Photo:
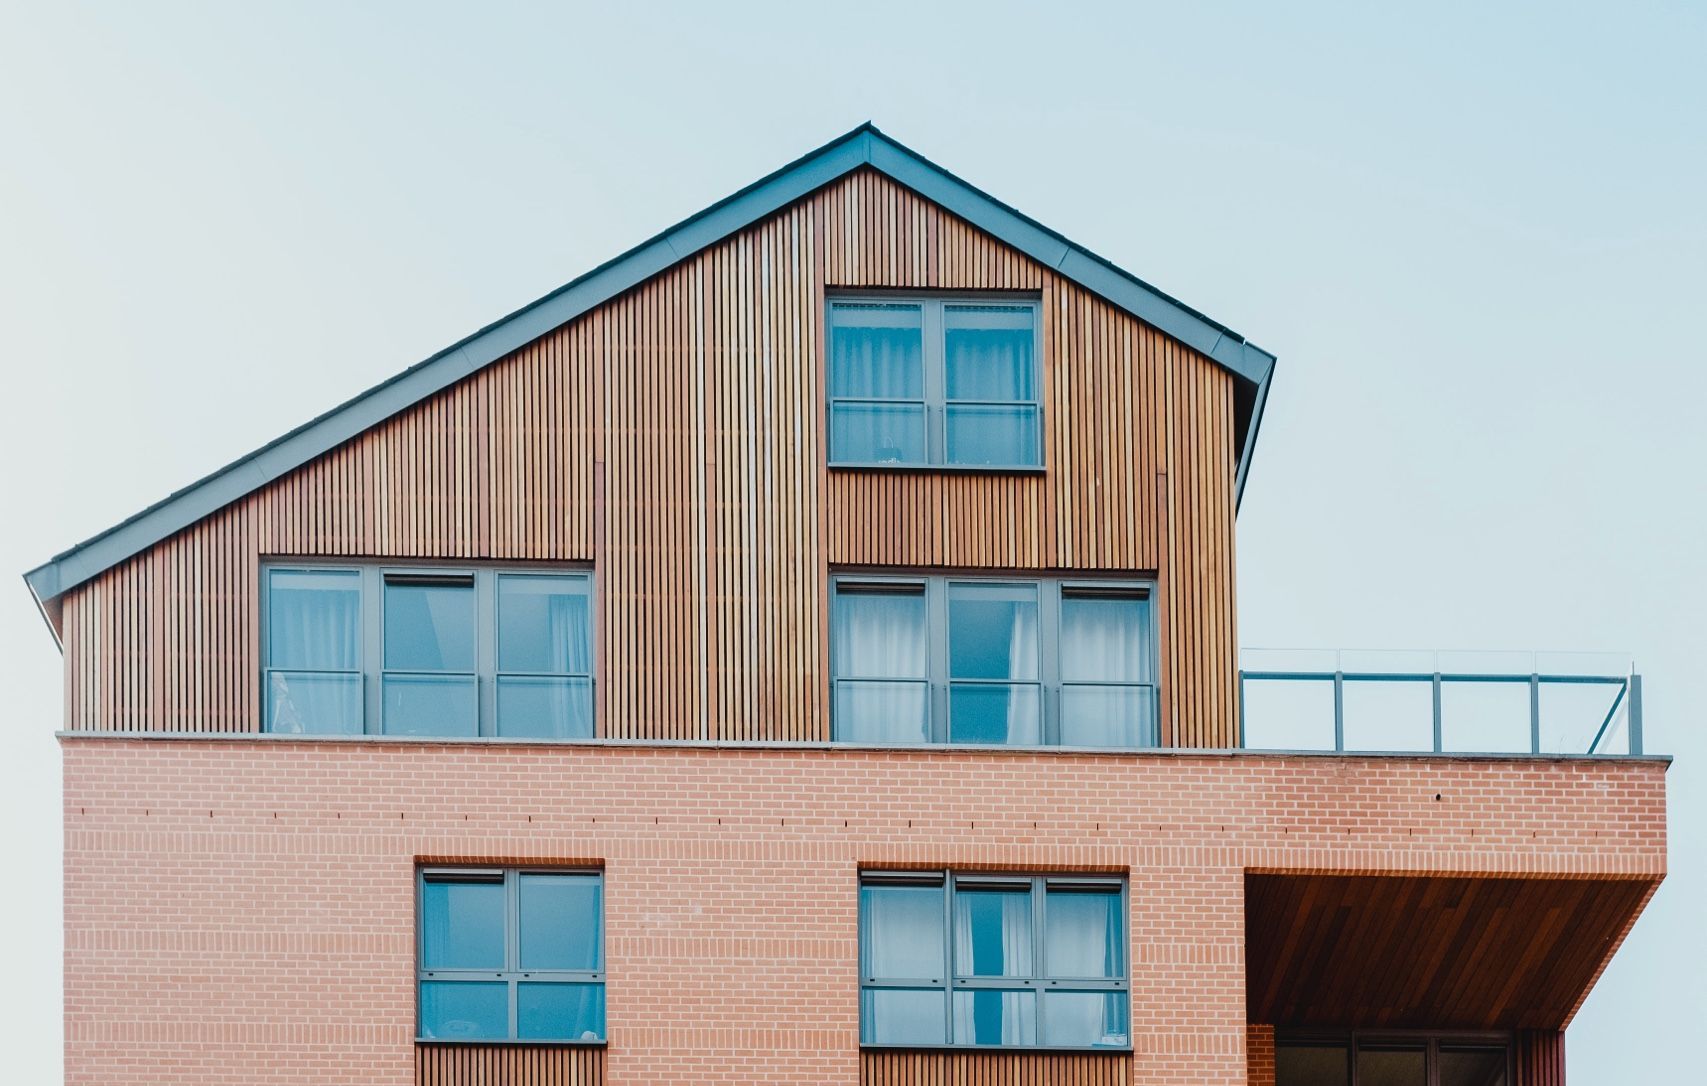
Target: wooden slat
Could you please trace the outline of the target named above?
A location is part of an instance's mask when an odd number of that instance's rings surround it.
[[[1132,1080],[1130,1055],[1093,1053],[933,1052],[867,1051],[861,1053],[861,1086],[1126,1086]]]
[[[605,1051],[599,1048],[541,1046],[537,1045],[471,1045],[417,1044],[416,1049],[416,1086],[602,1086],[605,1082]]]
[[[1565,1086],[1566,1074],[1564,1032],[1555,1030],[1520,1030],[1515,1036],[1515,1054],[1516,1086]]]
[[[1211,362],[874,172],[858,172],[678,265],[70,593],[64,602],[69,729],[252,731],[259,726],[258,566],[263,557],[304,555],[591,562],[596,569],[599,733],[611,737],[822,740],[828,737],[826,581],[832,568],[880,566],[1158,574],[1166,621],[1159,679],[1168,692],[1164,733],[1178,746],[1236,746],[1233,512],[1232,378]],[[1041,296],[1045,474],[830,471],[825,466],[822,312],[829,289],[1027,290]]]
[[[1653,880],[1416,876],[1249,875],[1246,880],[1248,1020],[1287,1026],[1453,1029],[1562,1029],[1654,890]]]

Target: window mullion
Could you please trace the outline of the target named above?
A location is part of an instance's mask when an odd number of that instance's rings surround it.
[[[383,596],[381,576],[377,565],[361,566],[361,634],[359,651],[362,676],[363,732],[369,734],[383,732]]]
[[[928,667],[931,684],[931,740],[942,744],[951,740],[950,698],[949,693],[950,677],[948,664],[950,631],[948,627],[946,577],[934,576],[926,579],[929,649],[930,660]]]
[[[944,303],[940,300],[931,300],[921,306],[922,329],[921,358],[923,368],[927,424],[927,464],[946,464],[946,385],[944,331]]]
[[[944,994],[944,1036],[950,1045],[960,1043],[954,1032],[955,1019],[954,1012],[956,971],[957,967],[953,921],[956,891],[953,872],[945,872],[944,890]]]
[[[475,668],[477,735],[487,736],[496,735],[496,684],[495,680],[497,627],[496,622],[496,575],[491,569],[480,569],[475,572],[475,637],[476,651]]]

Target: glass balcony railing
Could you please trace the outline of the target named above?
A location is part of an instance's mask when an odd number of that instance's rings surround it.
[[[1248,749],[1396,752],[1638,755],[1642,753],[1641,680],[1628,656],[1586,653],[1244,649],[1241,654],[1240,688],[1244,746]]]

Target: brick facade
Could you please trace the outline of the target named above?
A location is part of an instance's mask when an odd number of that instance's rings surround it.
[[[855,873],[862,864],[1127,871],[1131,888],[1133,1084],[1271,1081],[1271,1033],[1246,1030],[1243,879],[1246,870],[1659,876],[1665,868],[1664,763],[1644,761],[818,749],[65,737],[66,1080],[70,1083],[409,1083],[415,1078],[413,869],[418,861],[599,861],[606,868],[610,1084],[856,1083],[859,1079]]]

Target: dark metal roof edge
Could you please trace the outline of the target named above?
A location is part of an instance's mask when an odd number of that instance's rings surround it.
[[[39,604],[56,597],[567,322],[864,164],[876,169],[1218,362],[1238,378],[1264,389],[1275,357],[1236,334],[895,142],[866,122],[383,382],[363,392],[23,574]],[[1256,432],[1253,426],[1239,452],[1241,486]]]

